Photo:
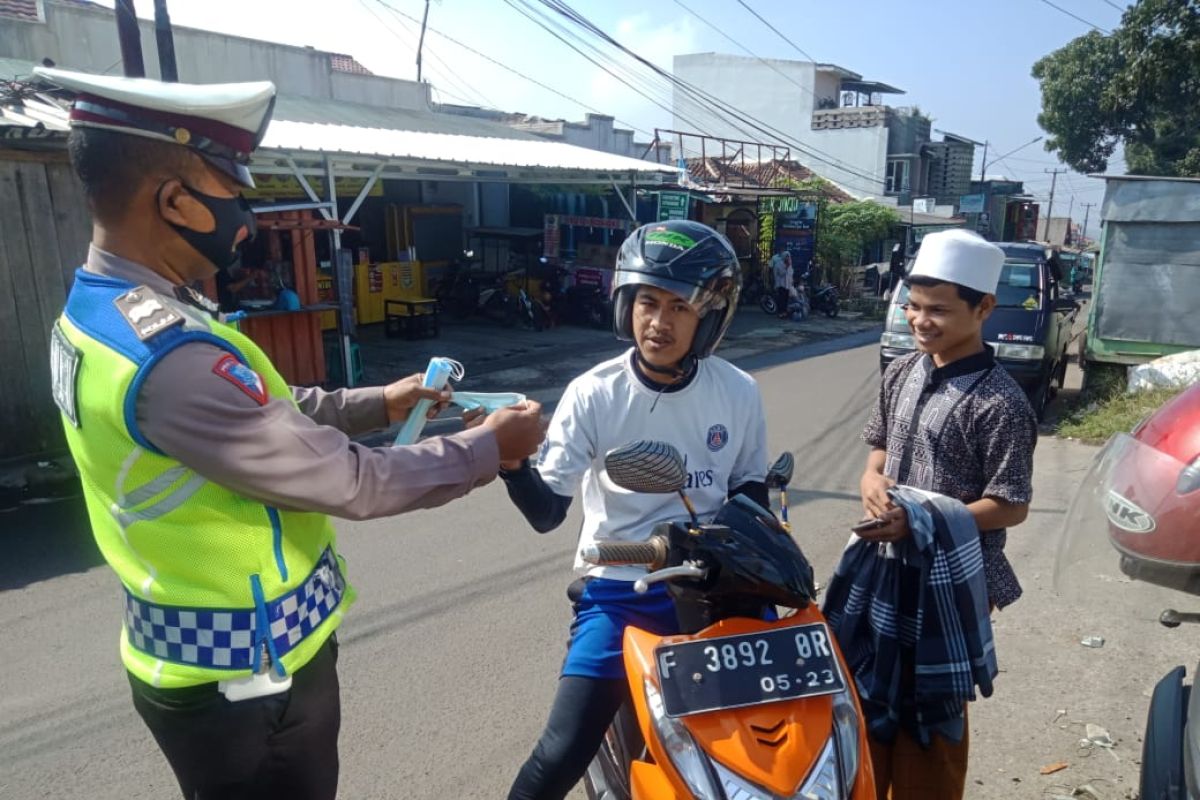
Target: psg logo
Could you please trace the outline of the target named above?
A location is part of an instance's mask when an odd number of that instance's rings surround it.
[[[717,424],[709,428],[706,439],[707,446],[710,451],[716,452],[722,449],[727,443],[729,439],[729,434],[727,429],[723,425]]]

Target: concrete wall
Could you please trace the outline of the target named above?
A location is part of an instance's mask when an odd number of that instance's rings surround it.
[[[428,86],[389,78],[332,72],[330,54],[308,48],[289,46],[176,26],[173,33],[180,81],[206,83],[268,79],[275,82],[280,93],[398,108],[421,110],[429,108]],[[0,56],[36,62],[48,57],[61,67],[100,73],[121,74],[121,59],[113,11],[66,5],[46,0],[46,23],[27,23],[8,19],[0,20]],[[153,23],[142,19],[140,26],[143,55],[148,78],[160,78]]]
[[[888,128],[881,126],[814,130],[812,126],[815,97],[837,98],[838,78],[831,73],[817,71],[812,63],[782,60],[769,61],[782,75],[756,59],[709,53],[674,57],[674,74],[749,116],[786,135],[787,141],[775,136],[775,142],[792,146],[792,157],[822,176],[837,183],[858,196],[883,195]],[[677,88],[674,97],[674,128],[683,131],[696,131],[697,127],[714,136],[772,142],[771,135],[760,133],[740,123],[738,127],[681,99]],[[795,144],[820,151],[807,153]],[[689,158],[700,154],[687,152]]]
[[[673,74],[718,98],[724,104],[733,107],[779,131],[803,143],[810,127],[815,87],[815,69],[812,63],[778,60],[768,62],[791,80],[787,79],[758,60],[713,53],[674,56]],[[710,135],[734,139],[747,139],[772,143],[771,134],[760,133],[741,123],[735,125],[687,101],[676,87],[673,99],[673,126],[676,130],[699,133],[701,129]],[[687,152],[686,157],[699,156],[698,152]]]
[[[793,156],[820,175],[840,185],[856,196],[882,196],[884,192],[887,145],[887,129],[882,127],[836,130],[809,131],[809,143],[819,149],[824,158],[833,163],[823,163],[801,153],[793,152]]]
[[[555,140],[586,148],[640,159],[647,150],[648,143],[635,143],[634,131],[615,127],[614,117],[589,113],[583,123],[555,120],[551,121],[543,120],[515,123],[513,127]],[[653,152],[647,157],[653,160]]]

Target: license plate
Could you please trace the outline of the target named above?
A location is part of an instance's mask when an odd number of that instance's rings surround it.
[[[846,687],[828,628],[821,622],[747,634],[658,646],[654,652],[666,714],[673,717],[717,710],[737,708],[838,692]]]

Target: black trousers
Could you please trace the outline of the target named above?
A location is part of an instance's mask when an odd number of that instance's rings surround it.
[[[336,796],[339,767],[337,741],[340,725],[340,705],[336,641],[332,636],[309,663],[292,674],[292,687],[285,693],[233,703],[225,699],[214,683],[182,689],[157,689],[130,675],[134,705],[172,767],[186,800],[263,800],[270,798],[293,800],[332,800]]]
[[[508,796],[508,800],[562,800],[584,775],[590,762],[599,749],[608,728],[628,693],[626,680],[600,679],[565,675],[560,680],[547,724],[532,753],[520,770]]]
[[[777,309],[777,315],[782,316],[787,316],[789,309],[790,293],[788,289],[783,287],[778,287],[774,290]]]

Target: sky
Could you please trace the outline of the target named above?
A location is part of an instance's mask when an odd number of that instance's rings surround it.
[[[905,95],[887,97],[889,105],[918,107],[933,118],[933,127],[989,143],[987,173],[1017,179],[1046,206],[1052,179],[1046,170],[1064,167],[1040,142],[1024,146],[1039,135],[1040,90],[1030,71],[1034,62],[1096,26],[1107,31],[1120,23],[1120,0],[894,0],[569,0],[572,6],[633,51],[668,70],[676,53],[717,52],[807,60],[799,51],[905,90]],[[663,105],[656,105],[583,58],[518,12],[519,0],[430,0],[423,77],[433,84],[435,101],[486,106],[544,117],[582,120],[589,110],[609,114],[649,139],[655,127],[672,127],[668,88],[660,89]],[[415,80],[417,32],[426,0],[168,0],[173,24],[350,54],[376,74]],[[1085,203],[1101,202],[1104,182],[1073,172],[1058,175],[1052,215],[1083,221]],[[463,44],[545,85],[541,87],[472,53]],[[152,0],[135,0],[139,16],[153,17]],[[1099,234],[1098,207],[1091,208],[1088,236]],[[751,14],[747,5],[780,31],[787,42]],[[974,174],[980,174],[982,148],[977,148]],[[1119,158],[1108,171],[1123,172]]]

